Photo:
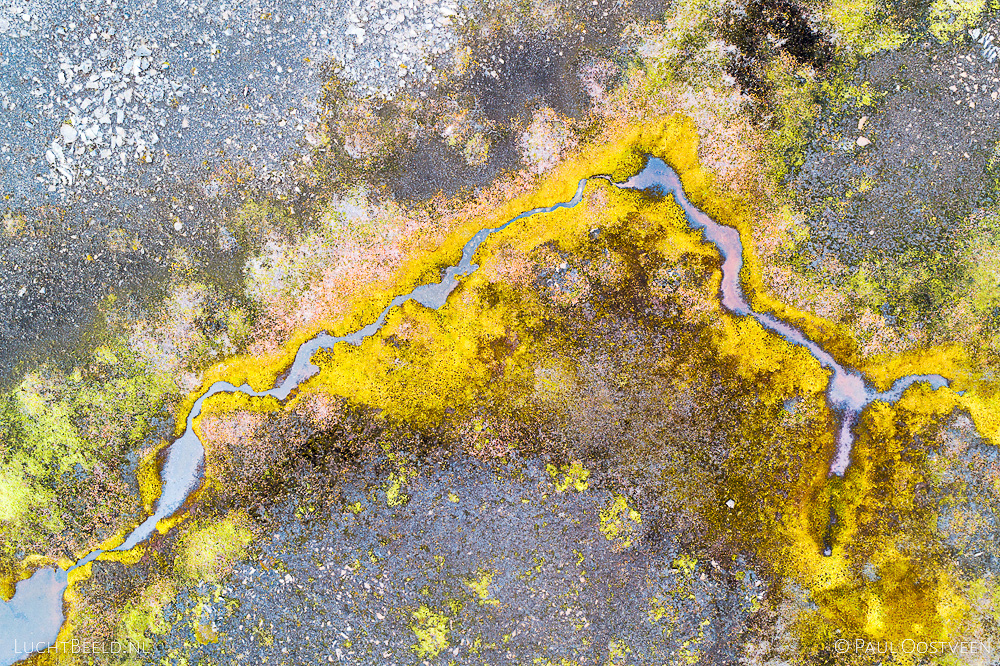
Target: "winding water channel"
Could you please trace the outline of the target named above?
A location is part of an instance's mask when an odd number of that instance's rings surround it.
[[[320,372],[311,360],[314,354],[342,342],[357,346],[380,329],[392,309],[412,300],[431,309],[439,309],[458,285],[458,278],[472,273],[479,267],[471,262],[478,249],[489,236],[526,217],[578,205],[589,179],[580,180],[574,196],[568,201],[523,212],[497,228],[483,228],[465,244],[459,264],[447,268],[441,282],[417,286],[410,293],[393,298],[374,322],[346,336],[334,337],[322,332],[301,345],[285,377],[271,390],[257,392],[246,384],[240,386],[218,381],[196,400],[187,417],[185,432],[169,446],[161,472],[162,490],[153,514],[128,535],[125,541],[112,551],[128,551],[144,541],[154,532],[158,522],[176,513],[201,481],[205,450],[193,427],[206,399],[220,393],[234,393],[285,400],[300,384]],[[947,385],[949,381],[939,375],[911,375],[897,380],[888,391],[878,392],[858,372],[842,367],[831,355],[797,329],[771,315],[754,311],[744,296],[739,280],[743,248],[738,230],[717,223],[689,202],[676,172],[659,158],[649,158],[643,170],[616,187],[646,191],[660,196],[672,195],[683,210],[690,228],[703,231],[705,239],[717,247],[723,259],[720,297],[722,306],[736,316],[751,316],[763,326],[791,343],[805,347],[822,367],[832,371],[826,393],[828,404],[839,418],[836,453],[829,473],[842,476],[849,465],[854,436],[853,427],[864,408],[874,401],[896,402],[913,383],[926,382],[936,389]],[[0,602],[0,666],[10,666],[33,652],[54,645],[64,620],[63,602],[68,572],[92,562],[105,551],[95,550],[66,570],[44,568],[17,584],[15,596],[8,602]],[[591,178],[609,180],[605,175]]]

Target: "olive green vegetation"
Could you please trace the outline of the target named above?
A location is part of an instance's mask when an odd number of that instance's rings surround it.
[[[3,470],[0,483],[0,566],[6,576],[23,576],[16,552],[39,553],[55,551],[56,556],[72,556],[96,534],[114,534],[122,517],[141,512],[140,498],[130,485],[118,491],[107,486],[113,478],[135,478],[135,470],[128,465],[129,456],[142,446],[167,393],[177,390],[169,378],[147,366],[120,340],[108,337],[105,344],[95,350],[89,364],[68,373],[47,365],[35,369],[14,389],[0,397],[0,452]],[[54,550],[52,538],[72,535]]]

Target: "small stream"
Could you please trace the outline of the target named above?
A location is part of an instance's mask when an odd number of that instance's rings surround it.
[[[128,535],[125,541],[111,551],[128,551],[146,540],[154,531],[157,523],[181,510],[189,495],[201,482],[205,450],[193,427],[206,399],[220,393],[239,393],[256,397],[270,396],[282,401],[320,370],[311,360],[314,354],[342,342],[357,346],[380,330],[391,310],[411,300],[431,309],[441,308],[459,283],[458,278],[471,274],[479,267],[471,262],[479,247],[489,236],[528,216],[576,206],[582,199],[588,179],[582,179],[571,200],[526,211],[495,228],[483,228],[465,244],[459,264],[447,268],[440,283],[420,285],[407,294],[394,297],[374,322],[350,334],[336,338],[323,331],[300,346],[292,365],[273,389],[255,392],[247,383],[240,386],[218,381],[197,399],[188,415],[184,433],[169,446],[161,472],[162,490],[154,513]],[[690,227],[703,231],[705,239],[717,247],[723,259],[720,297],[722,306],[736,316],[750,316],[791,343],[805,347],[831,375],[826,394],[828,403],[839,419],[836,451],[830,474],[842,476],[849,465],[854,436],[853,427],[864,408],[873,401],[895,402],[913,383],[926,382],[936,389],[949,384],[941,375],[911,375],[897,380],[887,392],[877,392],[861,375],[838,364],[831,355],[797,329],[771,315],[752,310],[742,291],[738,276],[743,264],[741,239],[737,230],[717,223],[689,202],[676,172],[660,159],[650,157],[644,169],[623,183],[614,183],[620,188],[646,191],[663,196],[670,194],[683,209]],[[105,551],[95,550],[65,571],[58,569],[41,569],[17,584],[15,596],[8,602],[0,602],[0,666],[10,666],[33,652],[54,645],[64,620],[63,602],[68,572],[93,561]],[[611,180],[605,176],[592,176],[596,179]]]
[[[825,350],[793,326],[778,319],[771,314],[755,312],[744,296],[739,278],[743,262],[743,248],[739,232],[733,228],[719,224],[689,202],[686,196],[677,173],[660,159],[651,158],[641,172],[619,185],[623,188],[657,192],[662,195],[671,194],[684,211],[690,228],[703,230],[705,239],[715,245],[723,258],[720,298],[723,307],[735,315],[752,317],[765,328],[781,336],[788,342],[805,347],[822,367],[832,372],[826,393],[828,406],[839,416],[836,452],[830,468],[831,475],[843,476],[849,466],[854,437],[853,429],[858,417],[865,407],[875,401],[895,403],[909,387],[916,383],[925,382],[935,389],[947,386],[948,380],[937,374],[908,375],[897,380],[888,391],[878,392],[860,373],[843,367]]]

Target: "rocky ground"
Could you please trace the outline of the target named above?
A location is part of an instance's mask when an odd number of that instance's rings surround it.
[[[802,274],[815,276],[815,284],[831,284],[856,296],[859,303],[878,305],[872,314],[852,316],[883,321],[886,326],[908,331],[908,337],[941,341],[963,337],[963,328],[976,325],[953,314],[955,303],[970,291],[981,255],[970,256],[967,247],[992,242],[974,240],[982,231],[973,231],[996,210],[1000,106],[1000,72],[971,37],[945,46],[929,38],[864,61],[839,90],[820,96],[823,109],[802,154],[801,163],[788,178],[809,231],[790,254],[790,262]],[[996,20],[985,22],[982,30],[998,32]],[[992,318],[989,307],[981,316]]]
[[[371,481],[379,476],[377,465],[365,465],[340,487],[346,505],[310,509],[287,502],[261,512],[270,533],[252,558],[238,565],[216,599],[201,607],[201,622],[212,625],[219,643],[193,645],[189,623],[198,613],[196,591],[181,596],[163,612],[174,628],[157,641],[154,657],[185,657],[216,662],[407,664],[421,661],[457,663],[555,663],[602,664],[620,659],[643,662],[684,657],[732,662],[741,651],[741,641],[766,589],[741,562],[705,562],[684,553],[670,535],[651,535],[639,513],[627,546],[605,537],[601,517],[616,497],[605,489],[557,490],[554,480],[537,460],[496,466],[461,457],[443,464],[423,465],[421,475],[405,486],[406,502],[400,504]]]

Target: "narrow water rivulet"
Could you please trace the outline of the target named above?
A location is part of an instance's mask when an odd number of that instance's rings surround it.
[[[237,386],[218,381],[196,400],[186,419],[186,431],[169,446],[161,472],[162,491],[153,514],[128,535],[114,551],[128,551],[150,537],[158,522],[181,510],[190,493],[200,484],[205,451],[193,427],[206,399],[223,392],[285,400],[300,384],[320,372],[311,359],[319,349],[329,349],[340,342],[359,346],[364,339],[378,332],[392,309],[412,300],[431,309],[439,309],[458,285],[458,278],[472,273],[477,267],[471,260],[487,237],[526,217],[578,205],[589,179],[580,180],[574,196],[568,201],[523,212],[497,228],[483,228],[465,244],[460,262],[448,268],[439,283],[420,285],[407,294],[394,297],[374,322],[350,334],[336,338],[323,332],[299,346],[293,364],[274,388],[257,392],[248,385]],[[947,385],[947,380],[939,375],[911,375],[897,380],[888,391],[878,392],[857,372],[842,367],[831,355],[797,329],[771,315],[754,311],[744,296],[739,280],[743,248],[738,230],[717,223],[689,202],[676,172],[660,159],[649,158],[644,169],[616,187],[644,191],[661,196],[671,195],[684,212],[691,228],[702,231],[706,240],[715,245],[722,258],[721,306],[736,316],[750,316],[791,343],[805,347],[831,375],[826,393],[828,403],[839,419],[836,451],[830,474],[842,476],[849,465],[855,422],[865,407],[876,400],[895,402],[913,383],[926,382],[936,389]],[[8,602],[0,602],[0,666],[8,666],[26,657],[28,651],[53,645],[64,621],[63,600],[69,571],[93,561],[105,551],[95,550],[65,571],[51,568],[38,570],[29,578],[18,583],[14,597]],[[609,180],[605,175],[592,178]]]

